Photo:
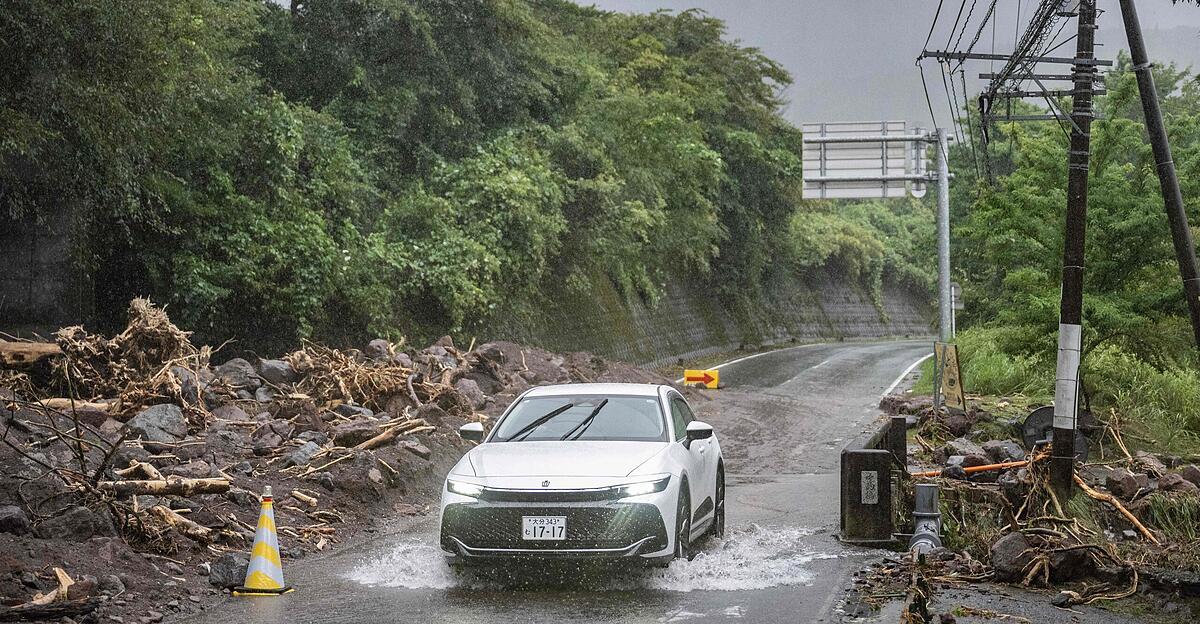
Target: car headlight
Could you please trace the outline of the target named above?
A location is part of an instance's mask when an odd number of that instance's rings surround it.
[[[656,480],[634,483],[618,487],[617,489],[619,498],[645,495],[664,491],[668,486],[670,479],[670,475]]]
[[[451,480],[447,480],[447,489],[451,492],[468,497],[477,498],[483,493],[483,486],[471,483]]]

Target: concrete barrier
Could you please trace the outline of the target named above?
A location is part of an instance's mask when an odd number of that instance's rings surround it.
[[[890,419],[876,430],[856,438],[842,450],[840,461],[841,475],[840,500],[841,518],[840,525],[842,541],[863,544],[882,544],[894,542],[894,523],[893,500],[894,480],[903,478],[906,471],[906,422],[904,417]]]

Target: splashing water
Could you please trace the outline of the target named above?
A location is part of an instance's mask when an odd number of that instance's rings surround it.
[[[752,590],[784,585],[803,585],[811,582],[813,574],[807,565],[813,561],[838,557],[808,549],[802,542],[813,533],[807,529],[751,526],[729,531],[724,539],[706,541],[693,561],[675,560],[666,568],[622,568],[620,572],[596,575],[569,576],[583,586],[578,589],[620,591],[640,589],[681,592],[704,590]],[[441,551],[430,535],[422,538],[409,538],[395,545],[390,551],[363,563],[345,575],[348,579],[365,585],[417,589],[449,589],[453,588],[508,589],[522,586],[521,578],[512,578],[517,569],[509,570],[498,579],[494,573],[471,569],[455,571],[446,564]]]

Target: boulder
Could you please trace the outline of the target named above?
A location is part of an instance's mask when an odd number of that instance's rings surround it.
[[[421,443],[413,441],[402,441],[399,446],[423,459],[429,460],[432,454],[430,449]]]
[[[210,477],[213,473],[213,468],[209,463],[203,460],[196,460],[185,463],[170,466],[162,470],[163,474],[167,476],[176,476],[193,479]]]
[[[982,444],[982,448],[994,463],[1000,463],[1016,461],[1020,461],[1025,459],[1025,451],[1020,445],[1011,440],[988,440]]]
[[[109,574],[99,578],[98,584],[100,591],[110,595],[116,595],[125,592],[126,587],[118,575],[114,574]]]
[[[963,437],[959,437],[948,442],[944,445],[943,449],[946,456],[960,455],[964,456],[971,455],[980,455],[987,456],[986,452],[977,444]]]
[[[473,410],[479,410],[483,408],[486,402],[486,397],[479,385],[475,380],[467,378],[461,378],[454,385],[456,391],[465,398]]]
[[[444,419],[448,417],[447,412],[437,404],[429,403],[423,405],[415,411],[416,418],[422,419],[431,424],[436,426],[444,424]]]
[[[310,430],[308,431],[303,431],[296,436],[296,439],[302,442],[311,442],[319,445],[323,445],[329,441],[329,436],[322,431]]]
[[[1126,500],[1130,500],[1143,488],[1134,473],[1123,467],[1119,467],[1109,472],[1105,480],[1105,487],[1113,494],[1119,498]]]
[[[943,423],[951,435],[958,437],[965,436],[971,430],[974,425],[974,420],[968,415],[958,410],[954,410],[943,417]]]
[[[1049,553],[1049,562],[1051,570],[1051,581],[1056,582],[1065,582],[1085,577],[1095,572],[1095,563],[1087,549],[1070,549],[1066,550],[1054,550]]]
[[[1194,484],[1187,480],[1180,473],[1168,473],[1159,478],[1157,482],[1158,490],[1166,492],[1180,492],[1192,494],[1196,494],[1200,493],[1200,489]]]
[[[1189,464],[1179,468],[1179,474],[1186,480],[1199,487],[1200,487],[1200,468],[1193,464]]]
[[[374,413],[371,409],[353,404],[344,403],[337,406],[333,411],[342,416],[353,419],[360,418],[370,418],[374,417]]]
[[[378,422],[367,420],[357,420],[337,425],[333,430],[333,440],[336,445],[344,447],[352,447],[378,435],[381,431]]]
[[[302,466],[306,466],[319,451],[321,447],[312,441],[308,441],[287,455],[283,461],[283,467]]]
[[[234,553],[230,552],[223,555],[212,562],[209,567],[208,581],[212,585],[219,588],[231,588],[239,586],[245,581],[245,577],[249,563],[249,557],[242,553]]]
[[[407,353],[401,352],[395,355],[393,359],[396,364],[405,368],[412,369],[414,368],[414,363],[411,357]]]
[[[147,408],[125,424],[135,437],[136,436],[148,441],[165,443],[181,441],[187,434],[187,421],[179,407],[172,404],[161,404]]]
[[[941,475],[943,478],[961,480],[966,480],[968,476],[963,467],[958,464],[946,466],[942,471]]]
[[[235,405],[230,404],[221,406],[211,411],[211,415],[218,420],[244,422],[250,420],[249,415],[239,407]]]
[[[171,366],[170,373],[180,386],[180,398],[188,404],[195,404],[199,403],[201,395],[201,389],[199,381],[195,373],[188,369],[180,366]]]
[[[18,535],[22,535],[28,533],[30,529],[30,523],[28,517],[20,507],[13,505],[4,505],[0,507],[0,533],[8,533]]]
[[[246,389],[253,390],[261,385],[261,380],[252,364],[243,358],[234,358],[221,365],[217,366],[214,370],[217,376],[236,389]]]
[[[205,437],[205,454],[225,458],[239,457],[251,449],[251,443],[238,428],[227,428],[209,432]]]
[[[298,374],[287,361],[279,359],[259,360],[257,372],[260,378],[268,383],[276,385],[283,385],[293,383],[299,378]]]
[[[254,395],[255,402],[264,403],[269,403],[275,400],[277,395],[276,391],[272,388],[264,385],[255,390]]]
[[[86,507],[76,506],[41,521],[34,532],[40,537],[46,539],[63,539],[80,542],[85,541],[94,536],[111,536],[116,534],[112,521],[106,512],[96,512]]]
[[[256,455],[266,455],[291,438],[293,431],[292,425],[286,420],[276,419],[264,423],[253,431],[250,438],[253,450]]]
[[[1023,579],[1027,567],[1032,561],[1035,555],[1027,538],[1021,533],[1007,533],[991,545],[990,552],[991,564],[997,579],[1010,581]]]
[[[1168,472],[1164,463],[1155,456],[1145,451],[1137,451],[1135,458],[1135,463],[1137,467],[1148,474],[1152,478],[1157,478],[1162,476]]]
[[[385,339],[380,338],[369,341],[362,353],[368,358],[374,360],[383,360],[390,357],[392,348],[390,342]]]

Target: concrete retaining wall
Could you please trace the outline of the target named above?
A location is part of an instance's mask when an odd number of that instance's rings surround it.
[[[597,279],[588,293],[557,293],[527,308],[540,310],[531,314],[500,313],[480,336],[507,339],[562,352],[582,350],[632,363],[659,366],[716,353],[729,352],[745,345],[767,345],[791,341],[811,342],[852,338],[931,335],[930,308],[926,298],[894,285],[884,286],[881,311],[865,289],[828,272],[819,272],[805,279],[781,278],[767,288],[762,299],[732,309],[726,307],[706,287],[697,284],[669,283],[663,298],[653,307],[623,299],[606,279]]]

